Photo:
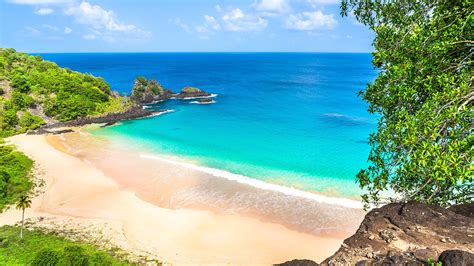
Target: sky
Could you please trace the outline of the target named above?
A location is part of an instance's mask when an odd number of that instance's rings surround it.
[[[340,0],[0,0],[0,47],[11,48],[24,52],[152,52],[371,52],[373,33],[352,16],[340,17]]]

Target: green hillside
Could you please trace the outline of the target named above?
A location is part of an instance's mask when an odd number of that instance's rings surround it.
[[[104,79],[73,71],[69,69],[60,67],[55,63],[44,60],[40,57],[17,52],[13,49],[0,49],[0,136],[7,136],[25,132],[30,129],[35,129],[46,123],[53,123],[59,121],[67,121],[88,116],[96,116],[107,113],[123,111],[129,107],[131,102],[126,98],[117,96],[110,88]]]

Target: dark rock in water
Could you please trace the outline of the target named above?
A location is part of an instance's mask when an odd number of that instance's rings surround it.
[[[289,261],[279,264],[275,264],[275,266],[319,266],[319,264],[313,261],[309,260],[304,260],[306,259],[300,260],[297,259]]]
[[[346,239],[340,249],[332,256],[323,261],[320,265],[354,265],[358,263],[362,265],[424,265],[428,260],[436,261],[441,253],[446,250],[463,250],[463,255],[450,255],[459,258],[473,258],[465,255],[474,250],[474,238],[473,234],[474,222],[471,215],[474,211],[474,204],[469,204],[452,207],[448,209],[414,202],[406,203],[393,203],[371,210],[365,217],[356,233],[352,236]],[[442,259],[448,259],[448,254]]]
[[[175,96],[178,99],[183,99],[202,98],[211,96],[211,94],[194,87],[186,87],[182,89],[180,93]]]
[[[443,252],[442,252],[438,259],[438,261],[442,263],[443,266],[474,266],[474,254],[466,251],[458,250],[447,250]]]
[[[198,103],[201,104],[210,104],[215,102],[210,98],[200,98],[202,99],[198,99]]]
[[[143,77],[136,77],[130,98],[135,102],[139,104],[146,104],[158,101],[161,101],[169,99],[174,95],[171,91],[166,89],[160,84],[155,80],[148,80]]]

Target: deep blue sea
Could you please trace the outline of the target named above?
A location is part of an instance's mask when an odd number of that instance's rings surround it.
[[[217,95],[215,104],[207,105],[194,104],[190,101],[170,100],[155,107],[162,109],[171,109],[175,112],[151,118],[124,122],[117,126],[94,130],[93,134],[138,147],[142,147],[162,155],[176,156],[194,163],[269,182],[313,192],[351,197],[360,194],[354,178],[359,169],[365,166],[369,150],[367,139],[369,134],[375,130],[376,122],[375,117],[367,113],[367,106],[356,94],[376,77],[377,71],[371,66],[371,54],[295,53],[94,53],[90,54],[41,54],[45,59],[53,61],[61,66],[103,77],[116,90],[123,94],[129,94],[136,76],[144,76],[150,79],[157,79],[163,86],[177,92],[184,86],[194,86]]]

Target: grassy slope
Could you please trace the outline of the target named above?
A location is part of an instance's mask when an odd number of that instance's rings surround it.
[[[19,236],[19,227],[4,226],[0,228],[0,265],[31,265],[36,256],[42,251],[46,250],[50,250],[57,253],[61,258],[59,263],[54,265],[71,265],[67,258],[73,253],[74,259],[76,263],[80,260],[87,261],[87,265],[128,265],[128,263],[113,257],[107,251],[99,250],[94,246],[89,244],[76,243],[53,234],[48,234],[37,231],[26,231],[23,240]],[[75,252],[64,252],[66,247],[74,247]]]
[[[61,121],[67,121],[88,116],[96,116],[114,112],[122,112],[130,108],[131,104],[128,98],[114,96],[108,84],[101,78],[60,67],[54,63],[44,60],[40,57],[17,52],[13,49],[0,49],[0,136],[8,136],[25,132],[30,129],[35,129],[45,123],[45,116]]]
[[[6,205],[14,204],[20,196],[29,192],[33,185],[29,175],[33,165],[33,161],[23,154],[15,150],[13,146],[2,144],[3,140],[0,139],[0,211],[4,209]]]

